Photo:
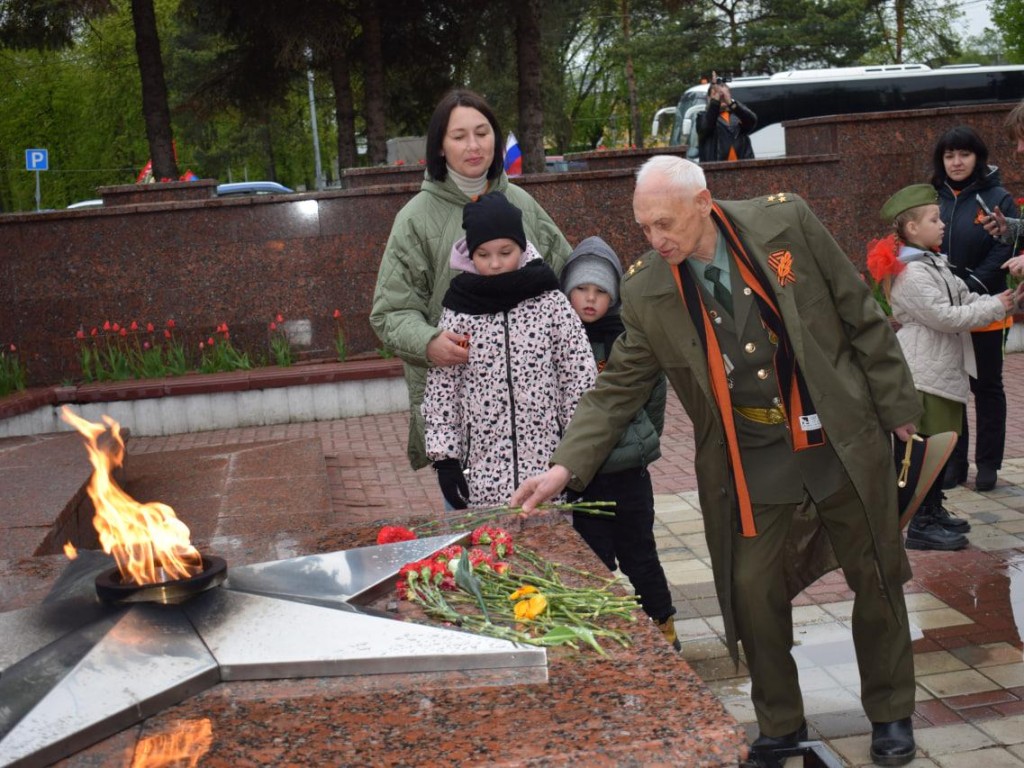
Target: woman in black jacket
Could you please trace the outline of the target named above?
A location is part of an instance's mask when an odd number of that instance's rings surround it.
[[[953,271],[966,282],[971,291],[996,295],[1006,289],[1006,271],[1002,266],[1012,255],[1012,249],[986,233],[982,221],[995,206],[1015,217],[1017,208],[1011,195],[1001,185],[998,169],[988,164],[988,148],[978,134],[969,126],[959,126],[945,132],[934,148],[932,183],[938,191],[941,217],[946,226],[941,250],[948,255]],[[985,491],[993,489],[1002,462],[1005,442],[1006,400],[1002,381],[1003,345],[1008,320],[971,330],[976,370],[970,381],[976,411],[975,462],[977,467],[976,490]],[[946,469],[943,488],[949,489],[967,480],[969,435],[965,410],[960,439]]]

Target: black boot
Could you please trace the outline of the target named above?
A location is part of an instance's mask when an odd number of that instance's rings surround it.
[[[774,756],[775,750],[795,748],[799,743],[808,739],[808,734],[806,721],[804,721],[797,730],[783,736],[773,737],[760,734],[756,740],[751,744],[750,757],[759,765],[766,763],[771,764],[779,764]]]
[[[938,514],[935,506],[921,506],[915,514],[907,528],[906,549],[925,550],[954,551],[965,548],[968,544],[967,538],[961,534],[947,529],[938,522]]]
[[[994,489],[997,481],[997,471],[990,467],[979,465],[977,470],[975,490],[979,492],[986,492]]]
[[[887,723],[872,723],[872,738],[870,750],[870,755],[875,765],[884,766],[902,766],[912,762],[916,753],[916,746],[913,735],[912,721],[910,717]]]
[[[966,520],[956,516],[948,510],[940,503],[935,509],[935,522],[947,530],[955,533],[964,534],[968,533],[971,529],[971,524]],[[943,494],[943,501],[945,497]]]

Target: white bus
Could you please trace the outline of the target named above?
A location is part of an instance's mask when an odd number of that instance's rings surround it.
[[[750,136],[756,158],[779,157],[785,154],[785,139],[781,121],[828,115],[930,108],[1016,101],[1024,98],[1024,65],[981,66],[976,64],[952,65],[934,69],[922,64],[904,64],[787,71],[768,76],[741,77],[728,82],[733,97],[754,111],[758,118],[758,130]],[[696,134],[697,116],[706,109],[708,84],[702,84],[686,89],[677,106],[660,109],[655,115],[650,135],[656,138],[668,136],[668,145],[688,144],[688,157],[696,159],[698,151]],[[670,131],[666,125],[669,115],[673,118]]]

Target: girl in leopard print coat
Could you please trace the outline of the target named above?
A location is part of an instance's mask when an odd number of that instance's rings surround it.
[[[428,457],[434,462],[446,498],[453,508],[505,505],[522,480],[548,469],[548,460],[557,445],[582,393],[592,386],[597,373],[593,353],[579,317],[559,289],[558,279],[515,224],[518,210],[493,193],[465,207],[464,222],[468,236],[454,245],[450,265],[463,273],[454,278],[444,300],[440,328],[464,335],[470,352],[468,365],[430,368],[422,408]],[[446,489],[445,470],[457,473],[459,493]]]

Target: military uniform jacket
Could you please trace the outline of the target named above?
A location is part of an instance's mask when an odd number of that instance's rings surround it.
[[[828,439],[865,505],[864,533],[872,538],[885,593],[894,594],[911,575],[898,528],[895,472],[888,431],[920,418],[921,408],[906,361],[884,314],[842,250],[801,199],[788,193],[748,201],[719,203],[749,254],[769,277],[796,356]],[[736,501],[721,418],[710,386],[707,359],[667,263],[652,251],[633,264],[622,284],[624,334],[616,341],[606,369],[599,375],[595,388],[583,396],[568,431],[550,461],[567,467],[576,477],[572,485],[587,484],[631,416],[644,403],[660,369],[664,371],[693,423],[699,496],[728,646],[735,659],[737,648],[731,597],[732,537],[737,527]],[[831,547],[814,513],[802,524],[795,520],[787,547],[792,550],[788,578],[793,594],[837,565]],[[783,251],[792,259],[792,281],[778,279],[768,259]]]

